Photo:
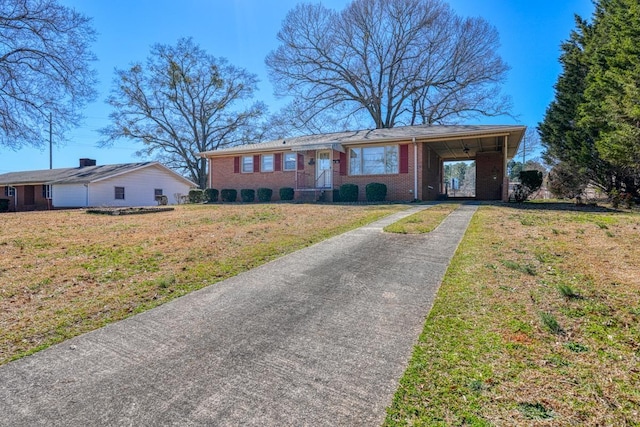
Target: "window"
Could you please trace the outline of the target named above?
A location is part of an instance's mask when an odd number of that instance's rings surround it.
[[[242,159],[242,172],[245,173],[252,173],[253,171],[253,156],[243,156]]]
[[[163,190],[161,189],[154,189],[154,196],[162,196],[163,194]]]
[[[284,170],[287,171],[291,171],[296,170],[297,166],[297,154],[295,153],[284,153]]]
[[[273,172],[274,170],[274,155],[272,154],[265,154],[267,155],[262,155],[261,160],[261,171],[264,172]]]
[[[4,193],[6,197],[15,197],[15,187],[7,186],[5,186],[5,188]]]
[[[43,185],[42,188],[42,197],[45,199],[51,199],[51,186],[49,185]]]
[[[355,148],[350,149],[350,175],[356,175],[398,174],[398,145],[390,145],[388,146],[382,146]]]
[[[118,200],[124,200],[125,198],[125,187],[115,187],[115,199]]]

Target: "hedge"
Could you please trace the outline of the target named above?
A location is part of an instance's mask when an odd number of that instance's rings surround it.
[[[204,194],[202,189],[191,189],[188,194],[188,198],[190,203],[202,203]]]
[[[207,188],[204,192],[204,201],[208,203],[213,203],[218,201],[219,193],[220,192],[216,189],[212,188]]]
[[[220,192],[221,201],[226,202],[235,202],[237,198],[237,190],[233,189],[222,189]]]
[[[339,195],[341,202],[356,202],[358,199],[358,194],[359,190],[357,185],[353,184],[344,184],[340,186]]]
[[[387,192],[387,186],[382,183],[368,183],[365,188],[366,196],[366,200],[370,202],[380,202],[385,200]]]
[[[288,187],[284,187],[279,189],[279,195],[281,200],[285,201],[289,201],[294,199],[294,188]]]
[[[255,198],[255,190],[251,189],[241,189],[241,201],[247,203],[254,202]]]
[[[259,202],[270,202],[273,194],[273,190],[269,188],[258,188],[257,193],[257,197]]]

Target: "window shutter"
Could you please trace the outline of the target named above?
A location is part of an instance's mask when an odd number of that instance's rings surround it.
[[[253,171],[256,172],[260,172],[260,159],[261,161],[260,155],[254,155],[253,158]]]
[[[348,168],[347,161],[347,157],[346,153],[340,152],[340,156],[339,158],[340,160],[339,173],[342,177],[343,176],[347,175],[347,166]]]
[[[239,157],[234,157],[234,173],[239,173],[240,171],[240,162],[241,158]]]
[[[403,174],[407,174],[409,171],[409,145],[401,145],[399,146],[400,152],[400,156],[399,173]]]
[[[304,157],[303,155],[299,153],[297,157],[297,170],[304,170]]]
[[[281,171],[282,169],[282,153],[275,153],[274,158],[274,171]]]

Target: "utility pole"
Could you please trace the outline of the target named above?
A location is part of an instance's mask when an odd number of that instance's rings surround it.
[[[50,111],[49,118],[49,157],[50,169],[52,169],[52,114]]]

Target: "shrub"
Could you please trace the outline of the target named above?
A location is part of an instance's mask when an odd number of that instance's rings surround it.
[[[529,196],[538,190],[541,186],[543,181],[543,177],[542,172],[535,170],[530,170],[526,171],[520,171],[520,179],[521,183],[516,185],[514,189],[513,196],[517,202],[522,202],[527,200]]]
[[[251,189],[241,189],[241,201],[247,203],[254,202],[255,198],[255,190]]]
[[[272,197],[273,191],[272,189],[268,188],[258,188],[257,193],[257,197],[259,202],[270,202]]]
[[[589,180],[584,174],[569,165],[565,163],[560,163],[553,167],[548,176],[548,189],[557,197],[571,199],[581,197]]]
[[[279,189],[279,195],[281,200],[285,201],[289,201],[294,199],[294,189],[290,187],[284,187]]]
[[[358,186],[354,184],[344,184],[340,186],[339,194],[341,202],[356,202],[358,199]]]
[[[226,202],[235,202],[237,198],[237,190],[233,189],[222,189],[220,193],[221,201]]]
[[[365,190],[366,196],[366,200],[370,202],[377,202],[384,201],[386,197],[387,191],[387,185],[380,183],[370,183],[366,185]]]
[[[9,208],[9,199],[0,199],[0,212],[7,212]]]
[[[199,189],[191,189],[188,194],[188,198],[190,203],[202,203],[203,199],[203,190]]]
[[[204,201],[208,203],[218,202],[219,191],[216,189],[211,188],[207,188],[204,192]]]

